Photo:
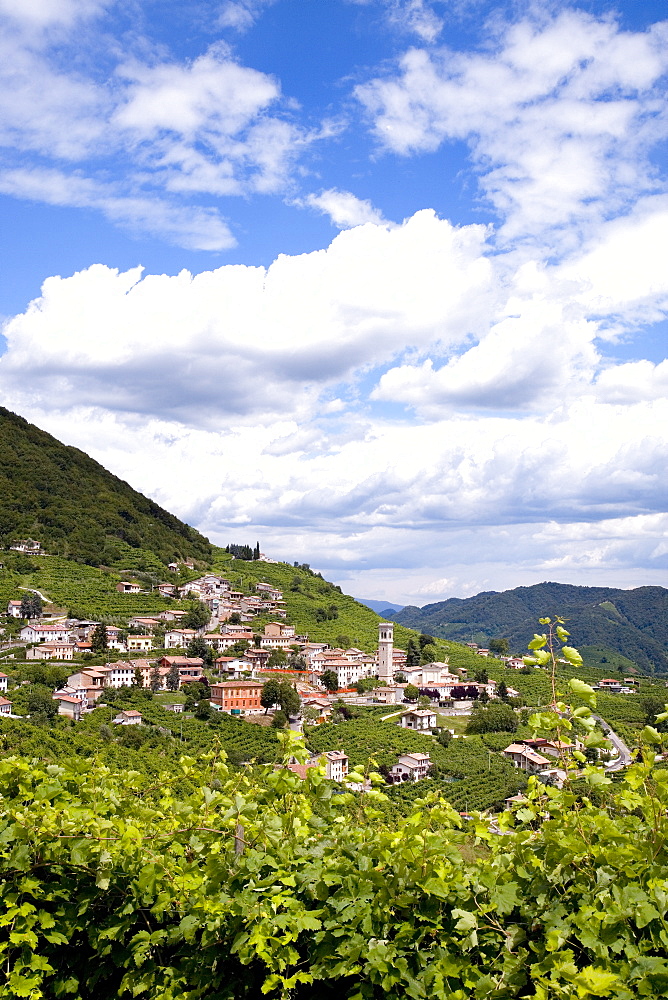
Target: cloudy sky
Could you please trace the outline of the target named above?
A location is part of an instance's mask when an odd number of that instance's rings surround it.
[[[0,0],[0,202],[3,216],[0,385],[3,403],[69,444],[75,445],[220,543],[256,541],[273,557],[308,562],[355,596],[418,604],[547,580],[627,587],[665,583],[668,554],[665,480],[668,463],[668,191],[666,170],[668,35],[664,4],[652,0],[581,4],[435,0]]]

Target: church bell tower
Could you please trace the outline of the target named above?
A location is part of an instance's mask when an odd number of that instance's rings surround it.
[[[378,657],[379,670],[378,675],[380,680],[387,684],[391,684],[393,680],[393,635],[394,623],[383,622],[379,624]]]

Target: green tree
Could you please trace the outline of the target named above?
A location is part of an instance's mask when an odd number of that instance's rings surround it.
[[[96,653],[104,652],[108,647],[108,631],[105,623],[100,623],[95,626],[91,635],[91,650]]]
[[[489,681],[489,677],[488,672],[486,668],[480,668],[475,671],[474,676],[475,681],[482,684],[487,684]]]
[[[288,722],[288,718],[281,708],[274,713],[272,720],[272,727],[278,729],[282,729],[286,727]]]
[[[517,730],[519,721],[517,715],[510,706],[497,702],[493,702],[484,708],[476,705],[470,717],[466,730],[467,734],[481,734],[495,732],[507,732],[511,733]]]
[[[279,686],[279,702],[282,710],[288,717],[297,715],[301,704],[301,700],[297,691],[288,681],[282,681]]]
[[[210,665],[213,663],[214,657],[212,649],[201,636],[195,636],[189,643],[186,651],[188,657],[197,658],[201,658],[205,664]]]
[[[241,656],[246,652],[250,645],[249,641],[245,639],[237,639],[226,651],[226,655]]]
[[[143,675],[141,669],[137,666],[134,671],[132,686],[139,688],[143,688]]]
[[[207,626],[210,620],[210,614],[209,610],[204,603],[198,600],[192,600],[189,604],[186,610],[186,614],[183,619],[182,627],[198,630]]]
[[[267,666],[270,668],[282,668],[287,666],[287,656],[284,650],[280,648],[272,649],[267,662]]]
[[[452,740],[452,733],[447,729],[441,729],[439,733],[437,738],[440,745],[444,747],[448,746]]]
[[[426,646],[435,644],[435,640],[433,636],[427,634],[421,633],[418,637],[418,642],[420,650],[424,650]]]
[[[334,692],[338,690],[338,675],[334,670],[328,669],[323,672],[320,683],[329,692]]]
[[[36,685],[31,687],[27,697],[26,705],[28,713],[31,717],[37,720],[41,718],[46,720],[51,719],[58,714],[58,707],[52,696],[52,692],[41,686]]]
[[[508,689],[506,684],[503,678],[498,685],[496,691],[498,698],[502,700],[502,701],[506,701],[509,697],[508,693]]]
[[[290,670],[303,671],[308,670],[308,665],[304,656],[299,652],[292,651],[287,658],[287,666]]]
[[[239,612],[232,612],[227,620],[228,624],[232,624],[239,625],[241,624],[241,616]]]
[[[166,676],[166,685],[167,689],[173,692],[178,690],[180,685],[180,671],[178,666],[176,663],[172,663]]]
[[[499,656],[506,656],[509,652],[509,640],[506,638],[495,638],[489,641],[489,650]]]
[[[420,660],[421,664],[426,664],[435,662],[437,653],[434,645],[428,644],[422,650]]]
[[[408,640],[406,654],[406,666],[409,667],[417,666],[420,664],[421,654],[420,648],[412,638]]]
[[[271,678],[264,683],[261,691],[260,700],[261,704],[265,709],[265,716],[269,709],[279,702],[280,688],[279,680]]]
[[[207,699],[203,698],[198,703],[194,711],[195,718],[196,718],[202,721],[209,721],[216,711],[211,708],[210,702]]]
[[[38,594],[31,592],[23,594],[21,601],[21,617],[24,619],[38,618],[42,612],[42,601]]]
[[[417,700],[419,696],[419,690],[416,686],[412,684],[408,684],[404,689],[404,697],[409,701],[413,702]]]
[[[150,681],[149,686],[151,691],[155,693],[162,688],[162,676],[159,668],[157,664],[155,664],[150,673]]]

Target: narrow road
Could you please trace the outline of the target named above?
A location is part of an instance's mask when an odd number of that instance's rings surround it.
[[[50,599],[44,595],[38,590],[32,588],[22,587],[17,587],[19,589],[37,594],[44,603],[51,603]]]
[[[632,754],[628,747],[625,743],[611,727],[609,723],[600,716],[594,714],[594,717],[600,724],[607,739],[610,741],[617,752],[618,757],[608,762],[605,766],[606,771],[615,771],[630,765],[632,761]]]

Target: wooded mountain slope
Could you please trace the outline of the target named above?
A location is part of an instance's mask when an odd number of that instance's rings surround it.
[[[0,544],[6,547],[18,539],[31,537],[41,542],[46,551],[93,565],[112,564],[124,556],[125,546],[152,551],[163,563],[186,557],[210,561],[213,548],[205,537],[110,473],[86,454],[73,447],[69,447],[12,412],[0,407]]]
[[[547,582],[528,587],[521,587],[502,592],[485,592],[466,599],[454,598],[419,608],[410,606],[392,616],[397,622],[440,637],[462,642],[475,641],[483,645],[492,638],[508,637],[512,651],[521,653],[537,629],[536,620],[544,615],[558,615],[567,619],[577,618],[579,646],[598,645],[622,653],[645,671],[668,672],[668,590],[654,585],[628,590],[599,587],[585,587]]]

